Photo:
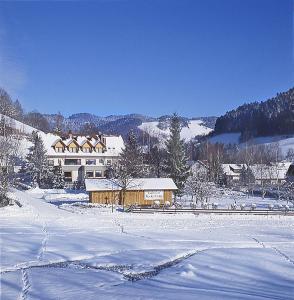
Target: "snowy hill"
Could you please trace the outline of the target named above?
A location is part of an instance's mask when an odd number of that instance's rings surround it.
[[[240,132],[243,137],[257,137],[281,135],[294,134],[294,88],[290,88],[287,92],[279,93],[274,97],[265,101],[248,103],[242,105],[235,109],[228,112],[216,120],[215,129],[216,134]]]
[[[162,116],[157,118],[140,114],[114,115],[103,117],[87,113],[77,113],[63,119],[63,130],[66,131],[70,130],[76,133],[83,128],[84,124],[93,124],[102,132],[106,134],[122,135],[125,139],[130,130],[136,131],[139,137],[142,135],[142,131],[145,132],[149,131],[149,127],[151,126],[154,138],[159,134],[168,135],[165,127],[168,127],[168,124],[170,117],[169,115]],[[183,126],[183,138],[189,140],[197,135],[205,135],[213,129],[217,117],[206,117],[192,118],[192,119],[181,117],[181,119]],[[51,130],[55,127],[56,115],[49,115],[43,115],[49,123]]]
[[[6,125],[7,125],[12,128],[19,131],[20,133],[25,134],[30,134],[34,131],[38,131],[36,129],[32,127],[14,119],[10,117],[0,114],[0,118],[4,118]]]
[[[181,132],[181,138],[185,140],[185,141],[189,141],[193,139],[197,136],[203,136],[208,134],[213,130],[210,128],[205,126],[203,121],[201,120],[191,120],[187,122],[186,126],[183,126]],[[152,137],[158,138],[160,140],[164,140],[168,137],[170,132],[166,123],[165,125],[167,126],[162,126],[162,123],[158,121],[154,121],[152,122],[143,122],[138,128]]]
[[[250,144],[259,145],[263,144],[267,145],[272,144],[278,144],[283,154],[286,155],[290,148],[294,150],[294,135],[278,135],[276,136],[258,137],[254,138],[249,141]],[[240,143],[241,133],[225,133],[217,135],[216,135],[209,138],[209,141],[213,143],[221,143],[226,145],[231,144],[236,144],[241,146],[245,146],[245,143]]]

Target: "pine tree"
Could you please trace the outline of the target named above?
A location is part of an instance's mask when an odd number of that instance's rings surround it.
[[[48,164],[46,156],[46,151],[42,139],[37,132],[33,132],[31,140],[33,144],[30,148],[27,157],[27,163],[24,169],[29,175],[30,173],[31,181],[34,186],[42,186],[49,185],[50,178],[51,174],[51,170],[48,168]]]
[[[65,185],[64,174],[62,170],[62,168],[60,164],[54,168],[54,176],[53,178],[52,187],[56,189],[63,189]]]
[[[164,173],[163,169],[163,165],[165,160],[165,154],[166,154],[165,150],[155,145],[150,150],[147,157],[150,168],[149,175],[153,177],[158,177],[158,178],[162,177],[163,173]]]
[[[184,141],[180,137],[181,128],[180,124],[180,120],[176,113],[171,119],[170,130],[170,137],[166,142],[166,146],[167,156],[165,162],[164,169],[166,173],[169,177],[173,179],[178,188],[177,195],[182,195],[183,191],[186,181],[189,175],[189,167],[187,163],[187,157],[186,157]]]
[[[130,131],[125,147],[122,151],[121,156],[120,154],[119,164],[122,171],[123,172],[128,176],[132,177],[133,178],[137,177],[141,177],[144,175],[143,168],[143,156],[141,148],[137,141],[137,138],[134,132]]]

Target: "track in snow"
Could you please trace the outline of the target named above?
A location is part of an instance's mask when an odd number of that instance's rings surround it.
[[[255,238],[251,238],[259,244],[264,248],[269,248],[273,250],[279,255],[285,259],[289,262],[294,265],[294,261],[288,256],[280,250],[278,248],[269,246],[268,247],[262,242]]]
[[[29,291],[30,287],[30,283],[29,279],[28,270],[23,268],[22,270],[21,268],[21,274],[22,288],[21,292],[19,296],[19,300],[25,300],[27,299],[27,295]]]

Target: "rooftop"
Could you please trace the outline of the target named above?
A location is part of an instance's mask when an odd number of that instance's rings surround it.
[[[171,178],[135,178],[131,179],[128,185],[127,190],[178,190],[174,182]],[[85,179],[86,191],[104,191],[121,190],[120,182],[116,179]]]

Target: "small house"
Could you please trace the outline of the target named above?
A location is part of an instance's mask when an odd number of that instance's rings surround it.
[[[86,190],[89,194],[89,202],[103,204],[118,204],[128,206],[132,205],[151,206],[157,201],[157,203],[164,204],[167,200],[172,204],[173,193],[177,188],[174,182],[171,178],[132,178],[123,188],[118,179],[85,179]]]
[[[242,171],[243,168],[247,169],[247,165],[245,164],[222,164],[222,168],[224,173],[225,178],[226,176],[226,181],[231,183],[236,182],[240,180],[240,175]]]
[[[251,169],[255,179],[255,183],[259,185],[268,184],[281,184],[285,182],[286,182],[289,171],[291,164],[292,163],[286,162],[281,162],[279,163],[272,163],[268,165],[264,164],[257,164],[250,167],[250,169]]]

